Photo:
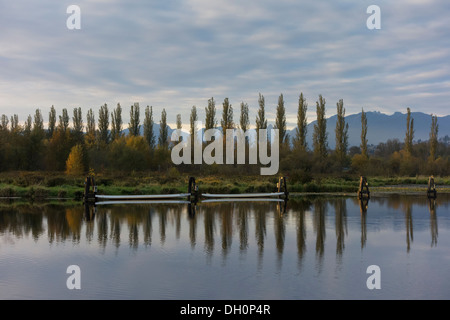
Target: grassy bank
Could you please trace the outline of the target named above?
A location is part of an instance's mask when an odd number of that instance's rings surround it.
[[[36,200],[43,199],[81,199],[83,194],[85,177],[75,177],[56,172],[5,172],[0,174],[0,197],[17,197]],[[96,175],[96,182],[99,194],[122,195],[157,194],[183,193],[187,191],[189,175],[174,171],[166,173],[144,173]],[[196,180],[201,192],[218,193],[237,193],[270,192],[275,191],[279,176],[206,176],[196,175]],[[336,193],[340,192],[351,193],[358,191],[359,177],[353,175],[335,176],[319,176],[303,181],[287,176],[288,188],[289,192],[296,193]],[[416,191],[426,190],[426,186],[429,178],[425,176],[415,177],[368,177],[369,185],[372,191],[390,192],[406,189]],[[446,186],[445,190],[450,190],[450,177],[435,177],[436,186]]]

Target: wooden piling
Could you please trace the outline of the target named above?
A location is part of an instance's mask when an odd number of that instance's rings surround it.
[[[361,199],[369,199],[370,197],[370,192],[368,187],[368,183],[366,177],[362,176],[361,175],[360,180],[358,192],[358,198]]]
[[[428,182],[427,193],[427,197],[429,198],[433,198],[433,199],[437,197],[437,193],[435,184],[434,177],[432,176],[430,176]]]

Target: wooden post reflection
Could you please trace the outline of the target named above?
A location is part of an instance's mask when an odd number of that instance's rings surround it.
[[[339,199],[335,201],[335,226],[337,242],[336,243],[336,253],[338,257],[342,256],[345,246],[345,236],[347,233],[347,214],[346,199]]]
[[[365,247],[367,239],[367,235],[366,218],[369,201],[369,199],[359,199],[359,203],[361,220],[361,249]]]
[[[431,239],[431,246],[435,246],[437,245],[438,231],[437,219],[436,210],[436,199],[434,198],[428,198],[428,203],[430,215],[430,219]]]

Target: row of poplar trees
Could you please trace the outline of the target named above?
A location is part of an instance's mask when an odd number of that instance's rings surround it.
[[[144,116],[141,118],[139,102],[130,106],[127,135],[125,133],[121,106],[119,102],[111,111],[105,103],[99,108],[97,120],[93,110],[89,108],[84,121],[81,108],[74,108],[71,118],[66,108],[58,117],[53,105],[48,115],[48,126],[44,129],[44,120],[40,109],[36,109],[34,117],[30,115],[21,126],[17,114],[10,117],[2,114],[0,124],[0,170],[40,170],[63,171],[76,174],[85,174],[90,168],[99,171],[117,170],[121,171],[164,170],[174,166],[170,160],[170,150],[173,145],[170,141],[166,109],[162,110],[157,135],[154,129],[154,113],[152,105],[144,108]],[[366,174],[418,174],[423,169],[426,161],[428,166],[437,160],[438,146],[437,135],[438,131],[437,116],[432,116],[428,159],[424,162],[414,157],[413,143],[414,131],[410,108],[407,109],[407,121],[405,142],[388,156],[378,157],[369,154],[367,136],[368,127],[365,111],[361,113],[361,145],[349,151],[348,140],[348,124],[345,120],[345,110],[342,98],[336,104],[337,119],[335,129],[336,146],[334,151],[328,148],[326,112],[326,99],[320,94],[316,102],[316,122],[313,128],[313,144],[310,148],[307,143],[307,117],[308,105],[302,92],[298,100],[297,123],[294,137],[289,137],[286,125],[286,114],[283,93],[278,98],[274,128],[279,130],[280,148],[280,167],[282,171],[293,172],[300,180],[307,179],[311,174],[350,171]],[[240,102],[240,115],[238,121],[234,120],[233,107],[227,97],[222,104],[222,114],[219,125],[216,114],[216,102],[212,96],[205,108],[204,129],[218,128],[227,129],[239,128],[245,131],[250,128],[249,107],[246,102]],[[257,130],[268,128],[264,95],[258,94],[258,108],[254,126]],[[193,106],[190,111],[189,126],[191,138],[195,139],[199,129],[195,124],[199,120],[197,107]],[[233,165],[244,172],[259,173],[259,166],[243,165]],[[448,156],[436,165],[440,168],[448,168]],[[182,129],[181,114],[176,114],[176,129]],[[210,165],[197,166],[195,170],[211,170]],[[177,169],[190,171],[194,166],[177,166]],[[214,166],[214,171],[228,170]],[[442,174],[448,174],[448,169],[438,172]]]

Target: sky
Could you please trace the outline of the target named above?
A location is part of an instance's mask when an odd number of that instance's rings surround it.
[[[18,115],[21,122],[40,108],[46,122],[52,104],[58,113],[65,107],[71,116],[73,108],[82,107],[84,119],[88,109],[93,108],[97,118],[100,106],[106,103],[110,111],[121,103],[125,127],[128,122],[130,106],[139,101],[142,117],[147,104],[153,107],[155,122],[159,122],[162,109],[166,109],[169,124],[174,124],[177,114],[181,114],[183,125],[187,129],[191,107],[195,105],[199,113],[199,120],[203,120],[208,99],[214,97],[219,121],[224,99],[228,98],[234,110],[234,121],[238,122],[241,101],[249,105],[251,125],[255,123],[259,94],[264,95],[269,123],[273,123],[279,96],[283,93],[288,128],[295,127],[299,96],[302,92],[308,105],[308,123],[316,119],[316,102],[320,94],[326,99],[326,118],[336,114],[336,103],[343,98],[346,115],[367,111],[378,111],[389,114],[411,110],[441,116],[450,114],[450,2],[446,0],[351,0],[244,0],[169,0],[165,1],[73,0],[8,1],[0,0],[0,114]],[[380,29],[368,29],[367,20],[373,21],[372,13],[366,11],[371,4],[380,8]],[[66,12],[71,4],[79,7],[80,29],[69,29],[66,24],[73,21],[72,11]]]

